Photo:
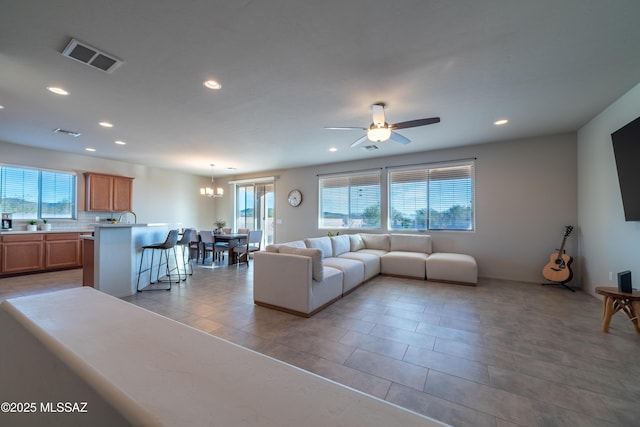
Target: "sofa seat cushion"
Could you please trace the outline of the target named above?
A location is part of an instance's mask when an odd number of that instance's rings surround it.
[[[357,260],[364,264],[364,281],[368,280],[375,276],[380,274],[380,256],[364,252],[365,251],[360,251],[356,252],[347,252],[340,255],[339,257],[342,258]]]
[[[385,274],[418,278],[422,279],[426,279],[426,262],[429,256],[425,253],[398,251],[391,251],[381,257],[381,273]]]
[[[390,251],[375,249],[370,249],[366,248],[368,249],[363,249],[356,252],[354,251],[351,252],[360,253],[364,253],[374,255],[378,257],[381,257],[389,252]]]
[[[349,291],[364,282],[365,272],[365,268],[364,263],[358,260],[350,259],[339,257],[330,257],[323,260],[325,266],[335,268],[342,271],[343,275],[343,294]]]
[[[426,260],[427,280],[439,281],[438,280],[477,285],[477,264],[475,259],[471,255],[452,253],[434,253]]]
[[[341,270],[330,267],[324,267],[324,278],[321,282],[313,280],[311,284],[311,288],[309,292],[309,309],[306,314],[311,313],[324,306],[340,298],[342,290],[343,274]]]

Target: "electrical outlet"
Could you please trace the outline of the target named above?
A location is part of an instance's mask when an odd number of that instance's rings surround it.
[[[612,281],[613,279],[613,273],[611,272],[609,272],[609,281]]]

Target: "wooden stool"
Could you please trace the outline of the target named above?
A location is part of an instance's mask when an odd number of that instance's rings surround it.
[[[619,292],[617,287],[596,287],[595,290],[596,293],[604,296],[603,303],[603,321],[602,328],[603,332],[608,332],[610,322],[613,315],[620,310],[624,311],[634,324],[636,332],[640,333],[640,328],[637,317],[640,312],[640,291],[634,290],[630,293]]]

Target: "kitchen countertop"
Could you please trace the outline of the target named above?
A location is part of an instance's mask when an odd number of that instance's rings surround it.
[[[160,226],[164,226],[169,225],[166,223],[139,223],[135,224],[127,223],[114,223],[116,224],[108,223],[92,223],[92,225],[96,227],[107,228],[116,228],[137,227]]]
[[[106,228],[123,228],[159,226],[166,226],[168,223],[140,223],[136,224],[124,223],[118,223],[114,224],[108,223],[91,223],[91,228],[71,228],[59,229],[53,228],[50,230],[38,230],[34,231],[20,230],[1,230],[0,235],[7,234],[39,234],[62,233],[90,233],[94,232],[95,227]]]
[[[89,229],[83,228],[82,229],[78,228],[79,229],[63,229],[41,230],[32,231],[22,230],[10,230],[12,231],[2,230],[0,233],[0,235],[11,234],[41,234],[64,233],[89,233],[93,232],[93,229]]]

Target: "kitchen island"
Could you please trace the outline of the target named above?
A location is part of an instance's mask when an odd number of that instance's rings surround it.
[[[93,268],[93,287],[100,291],[116,297],[122,297],[132,295],[137,292],[138,271],[142,254],[142,246],[162,242],[166,239],[169,228],[168,224],[158,224],[96,224],[93,239],[94,246],[93,257],[94,261]],[[148,274],[143,274],[140,280],[140,288],[147,286],[150,282]],[[145,264],[144,269],[149,268],[150,257],[145,256]],[[156,256],[154,260],[158,261],[161,258]],[[85,239],[91,238],[88,235]]]

